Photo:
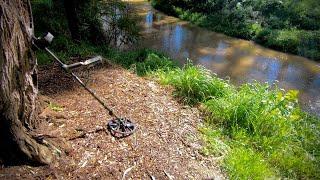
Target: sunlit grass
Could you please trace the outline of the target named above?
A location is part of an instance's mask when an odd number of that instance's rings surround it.
[[[245,84],[239,87],[232,86],[228,81],[219,78],[202,67],[195,66],[189,63],[181,69],[177,68],[167,71],[158,70],[152,74],[160,83],[173,86],[175,88],[174,95],[183,102],[191,105],[200,104],[204,107],[204,111],[207,115],[205,127],[200,128],[206,145],[201,152],[206,155],[212,155],[222,158],[223,165],[228,173],[231,179],[256,179],[279,178],[310,179],[319,178],[320,126],[320,120],[303,112],[300,108],[298,102],[298,91],[292,90],[286,92],[275,87],[271,88],[268,84],[262,84],[257,82]]]
[[[157,54],[153,53],[149,53],[143,61],[141,62],[136,63],[136,71],[138,75],[142,76],[154,71],[160,69],[163,71],[168,71],[174,68],[175,67],[175,63],[171,60],[168,58],[160,56]]]
[[[175,87],[174,95],[182,100],[184,103],[192,105],[210,99],[214,97],[219,97],[224,96],[231,93],[232,89],[226,81],[219,78],[211,75],[209,71],[204,68],[194,66],[189,62],[183,69],[177,68],[173,70],[168,72],[160,71],[156,72],[156,75],[161,83],[171,85]]]
[[[255,179],[259,180],[264,179],[276,179],[277,176],[272,167],[271,164],[268,164],[263,157],[262,153],[257,152],[251,149],[252,148],[238,147],[234,147],[230,152],[224,161],[224,166],[226,169],[230,178],[233,179]]]

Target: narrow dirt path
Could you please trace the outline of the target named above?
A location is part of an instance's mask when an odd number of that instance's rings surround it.
[[[58,68],[51,68],[40,72],[40,91],[48,97],[49,100],[64,108],[61,112],[57,112],[48,107],[42,112],[41,117],[47,121],[38,131],[44,134],[49,135],[60,141],[65,141],[66,155],[59,159],[57,163],[51,166],[39,167],[22,166],[0,169],[0,178],[10,178],[14,179],[24,178],[79,179],[122,179],[125,175],[125,179],[224,179],[224,176],[213,159],[203,156],[198,152],[201,148],[201,142],[197,128],[202,121],[199,111],[195,108],[180,105],[171,95],[173,90],[159,85],[155,82],[141,77],[117,67],[107,67],[96,71],[90,76],[89,87],[95,90],[97,94],[103,97],[109,106],[113,108],[115,112],[121,116],[125,116],[137,122],[138,128],[135,134],[127,138],[118,140],[102,129],[106,126],[107,121],[111,118],[105,111],[98,102],[93,99],[87,92],[67,76],[62,75]],[[96,131],[82,136],[81,132]],[[58,89],[62,87],[67,89]]]

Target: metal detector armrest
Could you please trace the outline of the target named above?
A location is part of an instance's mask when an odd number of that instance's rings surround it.
[[[68,65],[64,65],[63,68],[66,69],[72,69],[82,66],[87,66],[94,63],[101,61],[102,61],[102,57],[100,56],[96,56],[96,57],[89,59],[83,62],[79,62]]]

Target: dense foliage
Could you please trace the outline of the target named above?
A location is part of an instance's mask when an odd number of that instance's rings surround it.
[[[120,56],[124,59],[124,63],[130,64],[145,53],[141,53],[144,50],[125,53],[116,50],[120,45],[134,43],[139,37],[139,29],[136,17],[133,13],[131,7],[124,3],[118,0],[114,0],[106,2],[98,0],[85,0],[77,1],[77,15],[79,19],[80,33],[81,38],[80,41],[74,41],[71,37],[66,16],[63,0],[31,0],[36,35],[40,35],[46,32],[50,32],[56,37],[50,47],[63,61],[67,61],[72,57],[82,57],[93,56],[98,54],[103,55],[106,57],[115,57],[116,59]],[[51,62],[52,58],[44,51],[37,51],[38,64],[47,64]]]
[[[76,15],[79,20],[79,29],[81,38],[81,42],[89,42],[97,45],[106,44],[110,46],[118,46],[135,42],[139,36],[139,28],[136,22],[136,17],[133,13],[131,7],[119,0],[115,0],[104,2],[100,0],[81,0],[76,2]],[[36,34],[38,35],[46,32],[50,32],[59,39],[69,38],[70,36],[66,15],[66,11],[64,7],[63,0],[31,0]],[[62,44],[61,42],[56,44]]]
[[[297,1],[293,0],[200,0],[171,0],[167,1],[163,0],[153,0],[153,5],[157,8],[165,12],[179,17],[204,27],[233,36],[253,40],[266,46],[286,52],[293,53],[313,59],[320,60],[320,3],[316,0]]]

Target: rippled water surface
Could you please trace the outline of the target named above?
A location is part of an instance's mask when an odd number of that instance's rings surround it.
[[[233,38],[197,27],[173,17],[167,16],[155,10],[146,2],[135,2],[134,5],[140,15],[143,28],[143,35],[142,46],[159,50],[178,60],[180,64],[184,64],[187,58],[192,59],[194,63],[202,65],[224,78],[228,76],[233,84],[239,84],[256,80],[263,82],[273,83],[279,81],[279,87],[286,89],[296,89],[300,91],[300,102],[307,111],[314,113],[320,116],[320,64],[305,58],[268,49],[249,41]]]

